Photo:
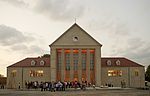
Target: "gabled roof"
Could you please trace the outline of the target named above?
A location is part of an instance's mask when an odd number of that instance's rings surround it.
[[[34,58],[26,58],[20,61],[9,66],[7,67],[50,67],[50,57],[48,58],[49,57],[45,57],[39,58],[41,57],[38,57]],[[35,65],[31,65],[31,61],[34,60],[35,61]],[[41,65],[40,62],[41,61],[43,60],[44,61],[44,65]]]
[[[101,65],[102,63],[102,67],[144,67],[144,66],[137,63],[126,58],[122,57],[102,57],[101,61],[102,61]],[[118,59],[120,61],[120,65],[117,65],[116,62]],[[111,61],[111,65],[108,65],[107,62],[108,60]]]
[[[70,30],[75,26],[76,26],[86,34],[90,37],[98,44],[101,46],[103,46],[90,35],[83,29],[77,24],[75,23],[67,30],[58,38],[52,43],[48,46],[51,46],[55,43],[63,36]]]
[[[137,63],[126,58],[122,57],[102,57],[101,60],[101,66],[104,67],[144,67],[144,66]],[[26,58],[16,63],[9,66],[8,67],[50,67],[50,58],[45,57],[41,58],[39,57],[35,57],[37,58]],[[31,63],[32,59],[33,60],[36,62],[35,66],[32,66]],[[44,65],[40,65],[40,61],[42,60],[46,63]],[[111,65],[108,65],[107,62],[109,59],[111,61]],[[117,65],[116,62],[118,59],[120,61],[120,65]]]

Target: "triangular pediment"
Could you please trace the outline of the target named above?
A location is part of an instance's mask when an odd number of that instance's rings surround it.
[[[66,31],[57,39],[49,46],[58,45],[97,45],[101,46],[102,45],[98,42],[91,36],[78,25],[76,23],[74,24]]]

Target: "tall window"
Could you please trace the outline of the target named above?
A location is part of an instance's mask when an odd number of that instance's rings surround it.
[[[29,76],[32,77],[42,77],[44,72],[42,71],[44,70],[30,70],[29,72]]]
[[[78,59],[78,54],[74,54],[75,59],[74,60],[74,70],[77,71],[78,69],[78,61],[77,57]]]
[[[86,70],[86,53],[82,53],[82,70]]]
[[[57,70],[61,70],[61,49],[58,49],[57,52]]]
[[[120,70],[108,70],[108,76],[122,76],[122,71]]]
[[[11,75],[13,76],[11,77],[16,77],[17,71],[18,70],[12,70]]]
[[[66,48],[65,53],[65,60],[66,66],[66,70],[70,70],[70,50],[67,50]]]
[[[90,70],[94,70],[94,57],[95,51],[96,50],[92,49],[90,51]]]
[[[76,49],[74,49],[73,52],[73,58],[74,70],[77,71],[78,69],[78,58],[79,58],[78,54],[78,50]]]
[[[134,72],[135,76],[139,76],[139,70],[135,70]]]

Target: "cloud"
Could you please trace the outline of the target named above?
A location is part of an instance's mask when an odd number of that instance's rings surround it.
[[[52,19],[57,20],[65,20],[74,19],[75,17],[79,17],[83,15],[84,10],[83,6],[79,3],[74,1],[66,0],[38,0],[34,8],[35,11],[41,14],[45,14],[43,15],[47,16]]]
[[[150,47],[150,43],[146,42],[145,42],[140,39],[134,38],[136,39],[133,38],[134,41],[133,42],[129,42],[129,44],[130,44],[128,49],[124,51],[124,55],[127,56],[137,59],[141,59],[145,58],[150,57],[150,49],[149,51]]]
[[[28,50],[27,48],[25,52],[27,54],[42,54],[46,51],[44,50],[42,50],[44,49],[37,45],[30,45],[32,46],[28,46]]]
[[[0,25],[0,46],[1,46],[6,50],[12,52],[18,52],[20,54],[40,54],[47,53],[47,51],[46,50],[42,50],[44,49],[40,46],[39,46],[37,42],[38,42],[38,39],[34,38],[31,34],[31,36],[29,36],[18,30],[12,27],[4,25]],[[39,43],[42,42],[41,40]]]
[[[142,65],[147,66],[150,64],[150,49],[149,51],[150,47],[150,42],[147,42],[143,40],[140,38],[131,38],[127,40],[126,41],[126,46],[123,50],[121,47],[117,46],[112,49],[115,51],[112,51],[113,55],[118,56],[123,56],[128,58],[132,58],[130,59],[137,61],[142,64]]]
[[[26,42],[30,42],[34,40],[34,37],[25,35],[21,32],[14,28],[4,25],[0,25],[0,45],[7,46],[9,46],[17,44]]]
[[[21,44],[10,46],[9,51],[12,51],[13,49],[13,51],[25,54],[43,54],[47,52],[47,51],[40,47],[41,46],[35,45],[34,46],[34,42],[32,45]]]
[[[22,51],[28,49],[27,45],[23,44],[16,44],[18,45],[14,45],[10,47],[11,50],[16,51]]]
[[[0,0],[1,1],[6,2],[13,5],[13,6],[20,7],[25,7],[26,6],[27,7],[29,5],[22,0]]]
[[[0,0],[1,1],[6,2],[16,7],[20,7],[28,9],[35,12],[39,14],[41,14],[51,19],[56,21],[57,20],[67,21],[74,20],[74,18],[78,18],[83,15],[85,8],[82,4],[81,1],[77,0],[76,1],[66,0],[40,0],[32,1],[28,0],[30,1],[22,0]]]

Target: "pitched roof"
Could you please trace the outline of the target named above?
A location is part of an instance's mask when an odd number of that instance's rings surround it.
[[[102,57],[101,61],[102,61],[101,65],[102,63],[102,67],[144,67],[144,66],[137,63],[126,58],[122,57]],[[118,59],[120,62],[120,63],[118,66],[116,62]],[[106,62],[108,62],[108,60],[112,63],[110,65]]]
[[[102,57],[101,59],[102,65],[100,66],[105,67],[144,67],[144,66],[137,63],[126,58],[122,57]],[[39,57],[35,57],[37,58],[26,58],[16,63],[9,66],[7,67],[50,67],[50,58],[45,57],[41,58]],[[31,62],[33,60],[37,63],[33,66],[32,64],[31,66]],[[45,62],[44,65],[40,65],[40,61],[42,61],[43,60]],[[107,62],[109,59],[111,61],[111,65],[108,65]],[[120,65],[117,65],[116,62],[118,59],[120,61]]]
[[[46,57],[43,57],[39,58],[41,57],[37,57],[35,58],[26,58],[20,61],[9,66],[7,67],[50,67],[50,58]],[[31,61],[35,61],[35,65],[31,65]],[[39,64],[41,63],[39,62],[44,61],[44,65]]]
[[[70,30],[75,26],[76,26],[84,32],[86,33],[84,34],[86,34],[90,37],[98,44],[101,46],[103,45],[101,44],[97,41],[90,35],[83,29],[77,24],[75,22],[70,28],[66,30],[63,34],[52,43],[48,46],[51,46],[56,42],[63,36]]]

